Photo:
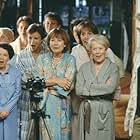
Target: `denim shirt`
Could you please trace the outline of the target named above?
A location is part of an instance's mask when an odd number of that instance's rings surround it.
[[[0,74],[0,112],[3,111],[11,112],[13,108],[14,108],[17,103],[18,100],[21,93],[21,76],[20,71],[16,68],[10,65],[7,72],[6,72],[2,74]]]

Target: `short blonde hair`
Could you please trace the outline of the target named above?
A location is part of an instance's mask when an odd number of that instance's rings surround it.
[[[11,43],[14,39],[14,32],[12,31],[13,30],[7,27],[1,27],[0,30],[0,42]]]
[[[102,45],[107,49],[110,47],[110,43],[106,36],[99,34],[95,34],[97,35],[92,35],[88,42],[88,48],[91,49],[93,43],[95,42]]]

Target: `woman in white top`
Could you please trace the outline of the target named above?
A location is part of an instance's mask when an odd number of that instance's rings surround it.
[[[26,31],[28,27],[32,22],[32,18],[28,16],[21,16],[17,21],[16,25],[17,27],[17,31],[19,35],[16,39],[15,41],[14,41],[10,44],[13,48],[15,53],[17,54],[21,53],[19,52],[24,49],[27,45],[27,38]]]

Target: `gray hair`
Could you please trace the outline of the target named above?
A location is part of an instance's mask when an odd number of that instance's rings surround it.
[[[88,42],[88,48],[91,49],[93,43],[95,42],[102,45],[107,49],[110,47],[110,43],[106,36],[99,34],[95,34],[97,35],[92,35]]]

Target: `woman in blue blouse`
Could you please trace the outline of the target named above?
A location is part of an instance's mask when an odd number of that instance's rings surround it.
[[[14,52],[11,46],[7,44],[0,44],[0,140],[17,140],[17,102],[19,98],[21,89],[21,83],[20,85],[21,77],[20,73],[18,70],[18,69],[13,66],[9,65],[8,62],[13,56],[14,54]]]

